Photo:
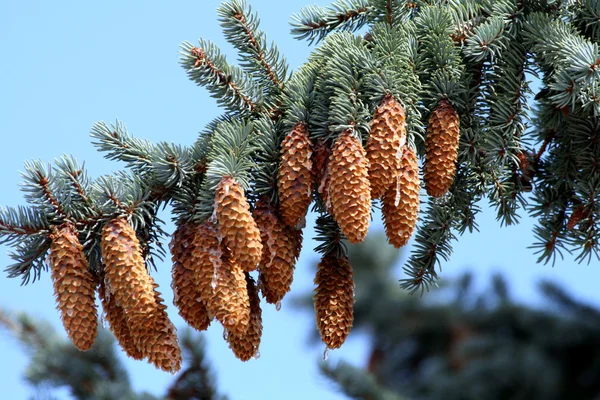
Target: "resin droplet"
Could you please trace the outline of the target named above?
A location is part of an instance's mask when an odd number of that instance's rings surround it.
[[[253,355],[252,359],[257,360],[259,359],[261,355],[259,351],[257,350],[255,354]]]
[[[326,347],[322,358],[324,362],[328,360],[329,352],[329,347]]]
[[[282,306],[281,300],[279,300],[276,304],[276,310],[279,311],[281,310]]]
[[[225,329],[224,328],[223,335],[223,339],[226,341],[228,341],[229,336],[229,332]]]

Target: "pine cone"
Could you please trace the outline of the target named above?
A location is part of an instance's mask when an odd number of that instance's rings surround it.
[[[458,155],[458,150],[460,135],[460,120],[458,114],[448,100],[441,100],[429,119],[425,143],[426,149],[424,172],[425,187],[428,194],[434,197],[441,197],[449,190],[453,182],[456,172],[456,166]]]
[[[335,349],[341,347],[350,332],[353,322],[354,286],[352,268],[347,257],[338,258],[333,256],[324,256],[319,264],[315,280],[316,287],[314,297],[314,303],[316,314],[316,322],[323,342],[331,349]]]
[[[371,124],[371,130],[366,148],[369,165],[369,178],[371,189],[371,197],[374,199],[381,198],[384,194],[394,183],[402,150],[406,142],[406,134],[405,111],[401,104],[391,95],[386,95],[374,114]]]
[[[382,201],[382,212],[385,229],[388,240],[394,247],[399,248],[407,244],[414,231],[418,219],[418,215],[420,204],[419,194],[420,190],[420,183],[418,161],[417,156],[413,149],[407,146],[403,154],[400,165],[400,170],[396,182],[385,194]]]
[[[216,206],[216,213],[219,232],[223,239],[223,243],[228,247],[234,260],[241,266],[244,271],[249,272],[257,269],[262,253],[262,245],[260,241],[260,233],[257,226],[250,213],[250,208],[242,188],[232,177],[223,177],[217,188],[215,200]]]
[[[245,275],[240,266],[236,264],[226,251],[223,251],[221,258],[221,265],[217,268],[216,275],[213,282],[213,291],[208,303],[215,309],[214,314],[215,318],[221,323],[230,334],[242,335],[246,333],[250,322],[250,306]]]
[[[103,229],[101,245],[104,264],[107,295],[111,296],[122,309],[126,317],[126,322],[136,348],[156,366],[168,372],[174,372],[180,368],[181,356],[174,328],[169,320],[159,295],[155,290],[156,285],[146,269],[139,241],[132,226],[127,222],[126,218],[118,217],[107,223]]]
[[[287,136],[282,143],[281,152],[281,161],[277,180],[280,205],[281,217],[285,224],[291,226],[296,226],[302,223],[306,214],[311,201],[311,195],[313,183],[312,170],[312,162],[311,157],[312,153],[311,144],[308,134],[305,122],[298,122]]]
[[[205,305],[211,320],[217,311],[217,305],[214,301],[214,292],[213,285],[217,285],[216,276],[216,272],[222,268],[222,250],[219,242],[216,224],[211,220],[207,220],[197,228],[194,234],[192,248],[192,253],[193,259],[192,263],[194,271],[193,279],[201,298]]]
[[[111,331],[126,354],[136,360],[142,360],[144,357],[140,350],[136,347],[127,324],[126,315],[122,308],[116,302],[114,297],[108,294],[103,280],[102,280],[98,289],[100,298],[104,312],[104,316],[108,322]]]
[[[59,229],[55,229],[50,236],[51,240],[50,257],[51,273],[56,301],[63,325],[70,339],[78,350],[87,351],[93,344],[97,335],[98,316],[95,301],[96,283],[92,274],[88,269],[88,264],[82,246],[72,225],[66,224]]]
[[[268,202],[262,200],[257,203],[253,214],[261,233],[261,240],[263,244],[263,252],[260,265],[261,269],[260,278],[263,295],[268,303],[275,304],[279,303],[290,289],[293,279],[293,274],[296,260],[294,256],[296,251],[296,242],[295,238],[291,237],[288,228],[277,217],[273,208]]]
[[[359,243],[366,237],[370,223],[371,201],[366,155],[359,139],[352,134],[352,130],[347,130],[339,137],[334,146],[330,161],[330,173],[331,177],[329,193],[333,210],[333,214],[343,233],[351,243]]]
[[[173,266],[172,271],[172,285],[174,292],[174,303],[178,309],[181,317],[193,328],[203,332],[211,323],[205,303],[206,298],[195,281],[195,271],[198,267],[195,259],[193,255],[194,247],[193,248],[195,232],[199,229],[198,225],[191,223],[182,223],[177,228],[173,235],[170,247],[172,255]]]
[[[316,190],[319,194],[328,212],[333,215],[333,212],[329,195],[330,179],[330,171],[329,161],[331,154],[331,147],[323,140],[319,140],[315,147],[315,151],[313,154],[313,164],[314,178]]]
[[[248,329],[246,333],[242,335],[232,333],[228,333],[227,340],[230,347],[238,359],[243,361],[247,361],[254,357],[258,357],[258,353],[262,334],[262,311],[260,305],[260,299],[258,295],[258,290],[253,279],[246,273],[246,279],[250,305],[250,320]]]
[[[132,329],[133,332],[137,332],[139,336],[133,336],[137,347],[142,349],[143,353],[147,355],[148,361],[157,367],[166,372],[174,373],[180,370],[182,361],[182,356],[177,337],[176,329],[168,317],[165,306],[159,292],[155,289],[159,286],[152,280],[153,291],[156,304],[156,309],[147,324],[139,325]]]

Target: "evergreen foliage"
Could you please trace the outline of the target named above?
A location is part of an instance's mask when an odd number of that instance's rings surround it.
[[[480,293],[473,288],[473,276],[467,273],[455,281],[447,282],[426,297],[410,296],[398,291],[393,282],[398,259],[397,252],[381,246],[382,236],[372,235],[362,243],[349,248],[357,283],[354,325],[370,348],[361,366],[343,360],[319,362],[320,371],[343,393],[352,399],[413,400],[530,399],[538,400],[600,399],[598,352],[600,328],[600,309],[578,300],[555,283],[542,281],[538,288],[543,300],[542,306],[537,308],[520,304],[511,297],[509,283],[501,276],[494,276],[485,290]],[[297,300],[303,307],[312,308],[309,296]]]
[[[185,399],[220,400],[227,399],[217,391],[214,374],[205,357],[205,343],[202,337],[186,329],[181,336],[180,341],[184,350],[185,365],[182,372],[177,375],[163,396],[158,397],[146,392],[137,392],[133,390],[128,372],[118,356],[118,351],[114,339],[108,330],[100,328],[98,338],[92,348],[86,352],[79,351],[47,322],[36,319],[24,313],[15,314],[0,309],[0,330],[4,330],[20,343],[30,357],[29,364],[24,374],[26,381],[34,388],[48,392],[49,397],[55,389],[67,389],[73,399],[98,400],[112,400],[116,399],[131,400],[181,400]]]
[[[126,216],[134,226],[147,264],[151,267],[165,255],[162,246],[166,236],[156,212],[171,204],[176,221],[202,223],[213,216],[215,189],[222,178],[231,177],[243,188],[252,208],[259,198],[267,198],[277,209],[279,200],[276,178],[282,141],[296,123],[305,123],[313,145],[318,142],[331,148],[345,131],[364,144],[368,140],[370,118],[385,95],[393,95],[405,108],[409,145],[424,159],[427,120],[441,101],[458,114],[461,124],[456,174],[449,190],[443,197],[425,199],[412,255],[405,266],[406,277],[401,286],[411,291],[426,290],[437,280],[439,264],[451,257],[453,241],[463,232],[477,230],[476,217],[484,200],[495,206],[500,224],[517,224],[523,211],[538,218],[533,246],[541,263],[553,262],[562,251],[576,252],[578,261],[587,262],[600,259],[600,134],[598,130],[599,97],[598,1],[559,2],[552,0],[446,0],[424,1],[386,0],[337,0],[327,7],[308,6],[292,17],[292,35],[318,45],[302,66],[291,75],[285,59],[260,28],[258,17],[244,0],[226,0],[217,11],[226,39],[239,52],[239,65],[230,64],[215,44],[201,38],[197,46],[185,41],[181,46],[181,65],[193,82],[205,87],[226,112],[206,127],[195,144],[186,146],[163,142],[154,143],[132,136],[120,121],[112,126],[100,121],[92,126],[92,143],[111,160],[124,161],[126,170],[92,180],[87,176],[84,165],[66,156],[52,164],[36,161],[26,162],[22,188],[28,207],[0,207],[0,242],[12,246],[14,263],[6,268],[9,277],[20,277],[24,284],[36,279],[47,268],[44,262],[50,246],[49,235],[53,227],[68,223],[75,227],[94,275],[103,275],[100,235],[104,224],[118,216]],[[320,191],[313,190],[320,243],[317,251],[345,256],[339,227]],[[351,201],[370,205],[370,199],[358,194]],[[530,82],[536,76],[541,85],[535,93]]]

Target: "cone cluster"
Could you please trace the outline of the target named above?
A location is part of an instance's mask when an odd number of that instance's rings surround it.
[[[445,100],[441,100],[438,105],[432,113],[428,123],[425,145],[426,149],[424,169],[424,178],[427,194],[433,197],[440,197],[447,193],[453,183],[456,171],[460,133],[460,122],[459,115],[449,101]]]
[[[54,230],[51,236],[50,260],[51,274],[57,306],[64,327],[70,339],[77,349],[84,351],[89,349],[93,344],[97,335],[97,312],[95,301],[96,282],[93,275],[88,269],[88,264],[82,246],[72,225],[66,224]]]

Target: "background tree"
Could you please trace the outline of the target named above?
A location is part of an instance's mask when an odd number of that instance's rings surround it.
[[[180,334],[180,340],[184,353],[185,364],[182,370],[166,390],[164,396],[158,397],[145,392],[137,393],[132,388],[127,370],[118,355],[119,351],[114,338],[109,331],[101,327],[96,341],[89,351],[84,352],[80,351],[50,325],[44,321],[35,319],[25,313],[14,314],[0,309],[0,327],[12,336],[24,348],[30,359],[29,365],[24,373],[25,379],[32,387],[37,389],[37,398],[53,398],[52,393],[57,389],[66,389],[73,399],[102,400],[122,399],[127,400],[192,400],[225,400],[226,398],[218,393],[214,372],[205,358],[205,343],[202,336],[187,329]]]
[[[541,307],[526,306],[512,300],[508,282],[498,274],[491,280],[489,288],[479,295],[473,288],[471,275],[467,274],[424,297],[410,296],[397,291],[392,279],[398,258],[398,253],[380,245],[381,239],[375,236],[349,249],[357,281],[354,329],[366,336],[370,347],[370,353],[362,368],[346,361],[319,363],[321,370],[340,390],[353,399],[523,399],[599,399],[600,395],[598,353],[600,326],[600,312],[597,308],[577,300],[558,285],[543,280],[539,286],[544,301]],[[311,299],[301,299],[308,308]]]

